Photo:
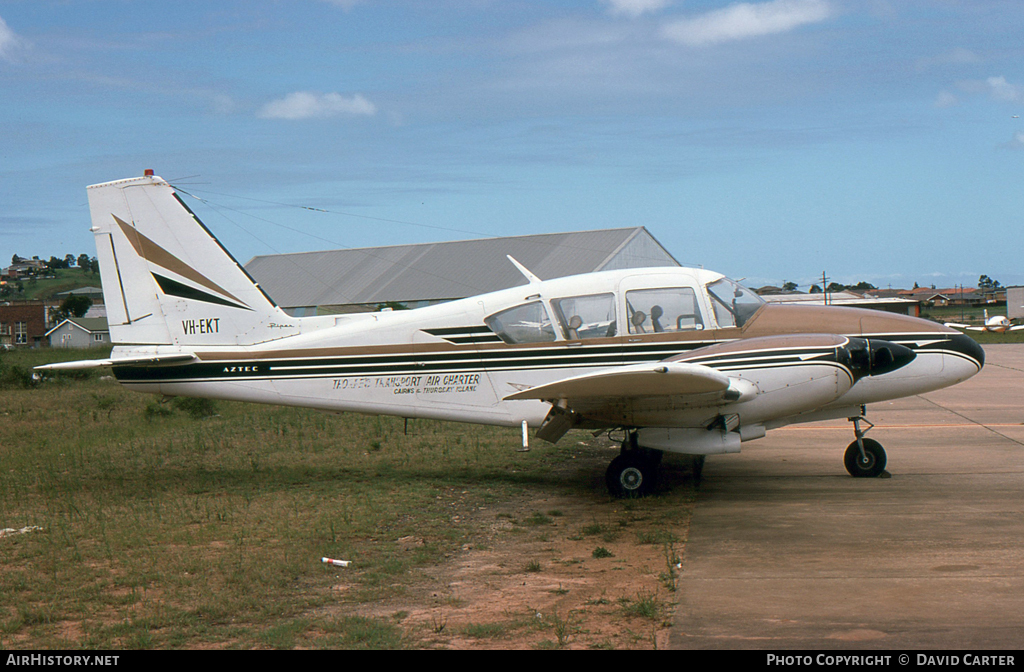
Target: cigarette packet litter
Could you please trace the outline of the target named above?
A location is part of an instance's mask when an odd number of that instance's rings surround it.
[[[339,567],[346,567],[349,565],[349,561],[343,560],[339,560],[326,557],[321,558],[322,563],[331,565]]]

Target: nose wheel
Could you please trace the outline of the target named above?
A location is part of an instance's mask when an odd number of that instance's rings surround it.
[[[878,477],[884,472],[887,461],[886,453],[881,444],[874,440],[865,438],[866,430],[860,430],[860,421],[868,423],[868,429],[874,426],[862,417],[850,419],[854,424],[856,440],[847,447],[844,457],[844,465],[852,477]]]

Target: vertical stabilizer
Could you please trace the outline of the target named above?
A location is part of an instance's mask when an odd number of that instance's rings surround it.
[[[148,176],[89,186],[88,195],[111,337],[114,344],[201,346],[226,345],[251,345],[298,333],[297,321],[279,309],[180,199],[171,186],[160,177]]]

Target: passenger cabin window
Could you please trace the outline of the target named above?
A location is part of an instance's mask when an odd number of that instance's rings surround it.
[[[711,297],[717,323],[719,328],[742,327],[764,304],[764,300],[750,290],[727,278],[723,278],[707,285],[708,292]]]
[[[627,316],[630,334],[673,332],[704,329],[704,323],[694,290],[690,288],[664,288],[660,289],[635,290],[626,292]]]
[[[604,294],[570,297],[554,300],[552,303],[566,339],[575,340],[593,338],[612,337],[616,334],[615,294]]]
[[[507,309],[484,319],[485,324],[506,343],[512,344],[546,342],[550,342],[556,339],[554,328],[550,320],[542,302],[536,301]]]

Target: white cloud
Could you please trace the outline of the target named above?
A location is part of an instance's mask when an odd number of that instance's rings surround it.
[[[225,115],[230,114],[235,111],[236,107],[235,101],[229,96],[225,94],[213,94],[210,99],[213,111],[219,115]]]
[[[284,98],[272,101],[264,106],[257,115],[262,118],[295,120],[315,118],[327,118],[341,115],[362,116],[373,116],[377,110],[376,106],[359,93],[347,98],[337,93],[322,94],[314,92],[302,91],[287,94]]]
[[[624,15],[633,18],[637,17],[644,13],[656,11],[662,9],[670,4],[671,0],[601,0],[601,2],[609,7],[609,13],[613,15]]]
[[[967,49],[958,47],[948,52],[933,57],[921,58],[917,60],[916,64],[919,71],[923,71],[936,66],[957,65],[968,65],[981,63],[983,59],[975,53]]]
[[[672,22],[663,27],[663,35],[672,40],[692,46],[701,46],[785,32],[807,24],[821,22],[833,16],[834,12],[827,0],[772,0],[759,4],[739,3],[695,17]]]
[[[364,0],[324,0],[329,3],[340,7],[347,12],[351,10],[355,5],[360,4]]]
[[[943,89],[938,95],[934,103],[935,107],[942,108],[947,108],[955,106],[959,104],[959,99],[953,94]]]
[[[988,95],[991,99],[1001,102],[1019,103],[1024,101],[1024,87],[1008,82],[1004,76],[994,76],[981,80],[963,80],[955,83],[959,89],[967,93],[977,95]]]
[[[23,38],[19,37],[14,31],[10,29],[1,16],[0,19],[0,59],[7,60],[12,60],[16,52],[21,49],[28,46],[28,42]]]
[[[1013,138],[1009,143],[1008,142],[1005,146],[1010,149],[1017,150],[1024,150],[1024,131],[1016,131]]]
[[[1024,100],[1024,92],[1019,86],[1008,83],[1003,75],[998,77],[990,77],[985,80],[990,95],[997,100],[1007,102],[1018,102]]]

